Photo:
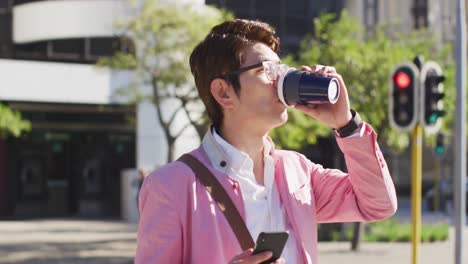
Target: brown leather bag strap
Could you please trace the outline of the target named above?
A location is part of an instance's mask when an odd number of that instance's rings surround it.
[[[190,154],[184,154],[177,160],[185,163],[191,168],[195,175],[206,187],[211,196],[217,203],[219,207],[225,216],[236,236],[243,250],[247,250],[249,248],[253,248],[255,244],[248,230],[246,225],[236,207],[223,187],[212,173],[200,161]]]

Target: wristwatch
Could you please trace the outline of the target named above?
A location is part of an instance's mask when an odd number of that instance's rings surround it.
[[[336,130],[339,136],[341,137],[345,137],[349,136],[355,132],[359,127],[361,125],[362,121],[359,115],[355,110],[351,109],[350,110],[353,118],[349,121],[349,123],[342,127]]]

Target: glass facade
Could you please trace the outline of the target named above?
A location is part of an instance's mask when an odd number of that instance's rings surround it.
[[[281,53],[284,54],[298,51],[302,38],[307,34],[313,32],[313,19],[321,13],[327,12],[338,13],[343,9],[343,0],[323,1],[313,0],[315,1],[299,0],[294,1],[280,0],[207,0],[206,4],[214,5],[221,8],[225,8],[233,12],[237,18],[258,19],[268,23],[274,27],[281,39]]]
[[[116,37],[102,37],[98,38],[88,38],[64,39],[54,40],[12,45],[9,54],[0,55],[0,57],[29,60],[55,61],[79,63],[94,63],[101,57],[113,55],[116,51],[129,52],[133,52],[133,46],[129,40]]]
[[[136,167],[135,153],[136,139],[135,128],[136,108],[123,105],[61,104],[51,102],[22,102],[0,101],[13,109],[21,112],[23,117],[31,122],[32,130],[18,138],[0,139],[0,217],[7,216],[28,217],[67,216],[120,217],[120,174],[123,169]],[[12,59],[93,64],[101,57],[110,56],[117,51],[134,52],[132,40],[117,37],[105,37],[62,39],[16,44],[12,42],[12,6],[39,1],[29,0],[0,0],[0,59]]]

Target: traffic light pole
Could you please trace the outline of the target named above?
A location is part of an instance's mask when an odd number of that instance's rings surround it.
[[[463,261],[463,232],[465,224],[465,195],[466,187],[465,183],[466,179],[466,96],[466,63],[467,58],[466,35],[466,27],[465,0],[458,0],[457,5],[456,54],[455,52],[456,64],[456,85],[457,89],[456,98],[456,126],[455,149],[454,153],[455,159],[455,194],[454,198],[455,204],[454,220],[455,232],[455,264],[467,263]]]
[[[437,155],[434,161],[434,176],[433,181],[434,179],[434,184],[433,191],[434,189],[433,207],[435,213],[439,210],[441,197],[440,185],[441,173],[441,163],[440,161],[441,159],[439,155]]]
[[[412,208],[411,212],[412,216],[412,264],[419,264],[419,249],[421,233],[421,207],[422,185],[422,128],[418,121],[415,126],[413,130],[412,139],[412,167],[411,198]]]

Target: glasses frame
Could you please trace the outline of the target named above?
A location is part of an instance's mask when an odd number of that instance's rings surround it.
[[[259,63],[258,63],[248,66],[240,68],[226,75],[228,76],[237,75],[237,76],[242,73],[256,68],[263,67],[266,73],[267,66],[265,64],[269,63],[277,65],[278,68],[284,65],[285,66],[289,68],[286,64],[278,63],[270,61],[263,61]],[[276,79],[277,78],[271,79],[269,76],[269,74],[266,74],[267,78],[271,81],[275,81]]]
[[[256,68],[263,67],[263,63],[265,62],[261,62],[252,65],[240,68],[237,70],[233,71],[227,75],[238,75],[242,73]]]

